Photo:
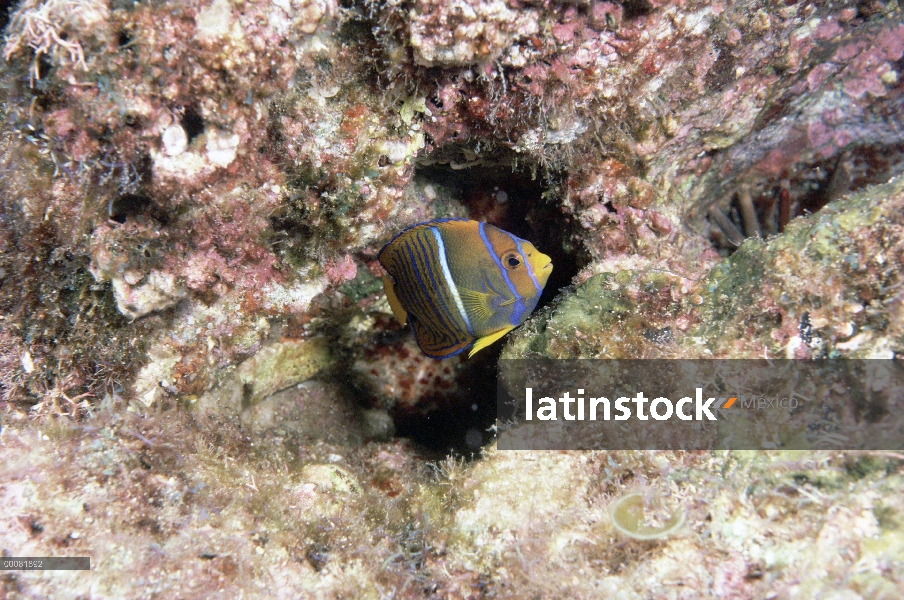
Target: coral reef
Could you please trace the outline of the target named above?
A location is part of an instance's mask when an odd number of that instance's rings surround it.
[[[887,184],[871,186],[827,207],[811,217],[792,221],[781,235],[766,241],[748,238],[734,254],[701,275],[692,255],[665,263],[619,259],[592,264],[577,278],[585,280],[511,336],[502,358],[548,357],[553,358],[893,358],[904,351],[904,297],[901,293],[904,257],[904,178],[897,177]]]
[[[745,239],[783,231],[794,216],[815,210],[846,193],[885,180],[902,166],[898,65],[902,56],[900,19],[894,4],[827,6],[791,4],[775,10],[755,2],[514,4],[486,2],[342,5],[325,2],[210,2],[124,6],[59,0],[31,0],[18,6],[7,25],[3,70],[4,270],[3,303],[16,322],[17,354],[29,353],[36,368],[4,391],[9,400],[37,403],[47,382],[71,376],[67,389],[101,398],[109,381],[130,389],[150,356],[170,355],[192,369],[192,379],[161,373],[175,396],[197,395],[215,387],[224,373],[276,336],[327,335],[353,356],[364,340],[319,316],[344,297],[343,286],[374,266],[378,246],[398,227],[437,216],[481,217],[536,243],[554,259],[557,289],[591,262],[597,272],[654,267],[685,263],[693,280]],[[376,308],[365,294],[358,319],[372,320]],[[77,367],[58,352],[62,345],[80,354]],[[115,331],[117,350],[94,339]],[[73,317],[98,333],[73,329]],[[105,364],[102,377],[86,371]]]
[[[827,597],[899,598],[904,581],[904,512],[900,453],[505,452],[491,446],[496,360],[501,357],[894,358],[904,348],[904,221],[904,23],[899,2],[879,0],[825,3],[703,0],[457,1],[211,0],[142,3],[83,0],[22,0],[7,16],[0,67],[0,451],[0,553],[91,555],[92,572],[3,572],[0,597],[438,597]],[[501,347],[471,361],[426,359],[394,319],[381,290],[377,252],[402,227],[439,216],[484,219],[533,243],[556,265],[537,313]],[[629,535],[673,525],[668,535],[645,541]]]
[[[166,597],[200,595],[219,597],[401,597],[591,597],[616,594],[639,598],[716,597],[762,598],[770,594],[814,598],[833,592],[887,600],[898,597],[904,570],[904,483],[900,456],[856,456],[833,452],[487,452],[471,466],[452,459],[433,464],[405,441],[363,444],[297,436],[295,424],[244,428],[227,419],[196,420],[175,409],[149,417],[103,409],[85,426],[62,421],[37,427],[6,426],[2,433],[2,548],[23,555],[91,555],[92,572],[7,573],[0,577],[0,587],[9,598],[67,594],[77,597]],[[610,506],[629,496],[649,505],[650,514],[679,512],[685,523],[662,540],[635,540],[621,533],[609,517]],[[324,433],[319,408],[300,419]],[[343,427],[335,420],[331,435]]]

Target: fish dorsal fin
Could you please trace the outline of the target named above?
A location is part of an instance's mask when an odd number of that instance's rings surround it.
[[[475,341],[468,356],[471,357],[479,351],[500,339],[510,331],[514,329],[513,325],[512,327],[507,327],[495,333],[482,337]]]
[[[412,232],[416,232],[422,230],[444,225],[451,223],[455,225],[471,223],[468,219],[458,218],[441,218],[425,222],[414,224],[404,229],[395,235],[381,250],[379,254],[381,255],[386,251],[395,245],[396,242]],[[378,259],[382,261],[378,255]]]
[[[473,290],[465,289],[459,289],[458,292],[467,313],[473,323],[480,323],[484,322],[493,316],[492,299],[492,295]]]
[[[382,277],[386,296],[393,313],[403,326],[406,324],[408,319],[407,313],[402,306],[395,292],[393,280],[388,274],[384,274]]]

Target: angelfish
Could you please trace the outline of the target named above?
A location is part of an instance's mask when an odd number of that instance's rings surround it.
[[[492,225],[465,219],[439,219],[410,226],[398,234],[380,251],[379,260],[388,274],[383,276],[384,289],[393,312],[402,324],[410,323],[419,346],[426,355],[433,358],[448,358],[470,348],[469,356],[488,346],[525,321],[534,309],[552,270],[551,258],[537,250],[532,244]]]

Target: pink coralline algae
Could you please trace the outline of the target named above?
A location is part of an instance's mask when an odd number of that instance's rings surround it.
[[[888,93],[887,88],[896,84],[899,76],[894,66],[904,53],[904,23],[895,27],[883,31],[869,44],[860,43],[840,47],[836,54],[837,61],[848,64],[840,75],[844,79],[843,87],[846,93],[858,99],[867,94],[876,97],[884,96]]]
[[[351,256],[346,255],[336,261],[331,261],[326,265],[325,272],[327,277],[333,285],[338,284],[354,279],[357,273],[357,268]]]
[[[420,411],[426,413],[441,407],[456,397],[458,390],[457,378],[466,361],[463,356],[441,361],[424,356],[413,339],[407,339],[390,346],[367,350],[353,365],[353,370],[363,389],[376,400],[377,405],[404,414]]]

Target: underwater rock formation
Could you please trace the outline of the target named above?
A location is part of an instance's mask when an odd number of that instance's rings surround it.
[[[767,241],[747,239],[733,255],[701,275],[695,268],[699,265],[675,259],[666,264],[647,259],[605,261],[591,265],[580,276],[584,281],[511,336],[502,358],[548,357],[553,358],[893,358],[904,351],[904,268],[904,178],[897,177],[887,184],[871,186],[828,206],[812,217],[792,221],[782,234]]]
[[[106,385],[130,388],[150,356],[169,355],[192,376],[160,373],[175,397],[202,394],[271,338],[328,335],[354,356],[364,339],[321,316],[331,306],[350,302],[342,287],[364,270],[379,274],[374,258],[382,243],[404,225],[442,216],[483,217],[534,242],[553,257],[561,288],[572,274],[614,271],[612,261],[688,264],[680,277],[697,279],[745,238],[778,233],[798,214],[811,212],[853,190],[885,180],[902,166],[901,86],[896,69],[903,54],[904,27],[893,5],[820,6],[792,3],[776,9],[761,3],[558,3],[511,5],[504,2],[415,3],[408,12],[390,3],[340,6],[326,2],[206,2],[125,6],[60,0],[27,0],[16,9],[7,25],[3,70],[3,307],[11,316],[13,353],[32,356],[33,371],[8,374],[4,395],[18,405],[38,402],[46,383],[67,380],[67,395],[102,394]],[[386,309],[358,289],[346,322],[372,321]]]
[[[379,285],[378,251],[400,228],[435,217],[483,219],[534,243],[556,266],[540,310],[504,345],[503,357],[894,357],[904,346],[901,282],[904,149],[904,25],[899,4],[880,0],[833,3],[698,0],[337,2],[330,0],[201,0],[143,3],[84,0],[21,0],[6,21],[0,75],[0,497],[8,509],[0,521],[0,551],[34,555],[86,553],[99,562],[89,575],[17,573],[0,577],[2,595],[190,596],[194,595],[407,597],[525,596],[531,588],[547,597],[763,597],[768,591],[811,598],[834,589],[869,598],[898,598],[903,579],[900,455],[662,453],[526,454],[493,451],[482,411],[493,392],[495,351],[471,361],[421,362],[410,334],[396,323]],[[636,492],[654,519],[686,510],[683,534],[663,540],[626,540],[609,521],[609,503]],[[451,448],[480,455],[472,464],[440,457]]]

